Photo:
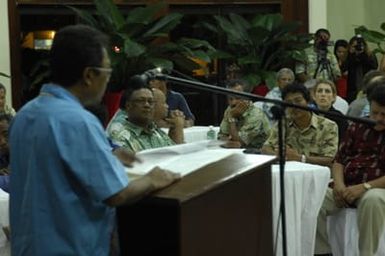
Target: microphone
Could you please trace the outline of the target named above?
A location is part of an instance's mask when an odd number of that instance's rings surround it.
[[[152,80],[163,80],[163,81],[167,80],[167,75],[163,73],[166,71],[160,67],[158,67],[146,71],[142,74],[140,75],[141,79],[147,83],[147,84]]]

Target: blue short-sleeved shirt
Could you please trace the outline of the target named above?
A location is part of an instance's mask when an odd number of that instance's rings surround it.
[[[195,118],[190,109],[187,103],[187,102],[182,94],[171,90],[168,90],[167,93],[167,100],[166,100],[170,111],[171,110],[179,110],[183,112],[185,116],[186,119],[190,119],[195,120]]]
[[[128,179],[124,171],[124,167],[111,152],[111,148],[100,123],[97,118],[83,108],[77,99],[64,88],[51,84],[43,86],[40,96],[30,102],[20,110],[11,124],[10,130],[11,166],[10,216],[12,247],[12,255],[108,255],[110,237],[116,209],[107,206],[103,201],[120,191],[128,185]]]

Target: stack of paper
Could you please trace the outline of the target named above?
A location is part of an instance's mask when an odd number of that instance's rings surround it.
[[[145,174],[155,167],[155,166],[175,172],[179,173],[184,176],[211,163],[221,160],[233,154],[241,154],[243,149],[225,149],[214,146],[212,141],[200,141],[200,142],[184,144],[166,147],[147,150],[142,151],[137,154],[137,157],[141,159],[143,163],[135,163],[132,168],[126,168],[126,172],[134,174],[141,175]]]

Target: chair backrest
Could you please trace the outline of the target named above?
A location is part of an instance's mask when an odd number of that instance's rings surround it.
[[[349,105],[348,102],[339,96],[337,94],[336,99],[335,103],[334,101],[333,107],[341,112],[345,115],[347,113]]]

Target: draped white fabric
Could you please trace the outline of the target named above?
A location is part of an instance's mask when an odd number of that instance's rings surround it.
[[[321,166],[297,162],[286,162],[285,171],[285,192],[286,214],[287,246],[287,255],[291,256],[306,255],[313,255],[315,242],[315,236],[318,212],[322,204],[330,178],[330,172],[329,168]],[[277,234],[277,221],[279,216],[280,200],[279,165],[272,165],[272,172],[273,227],[273,232],[277,255],[282,255],[282,234],[281,221],[278,233],[278,242],[275,238]]]
[[[340,256],[359,256],[358,245],[357,213],[356,209],[349,208],[340,211],[336,214],[328,217],[328,230],[329,242],[332,249],[333,255]],[[379,243],[379,247],[376,255],[381,256],[385,255],[385,232],[384,232]]]

